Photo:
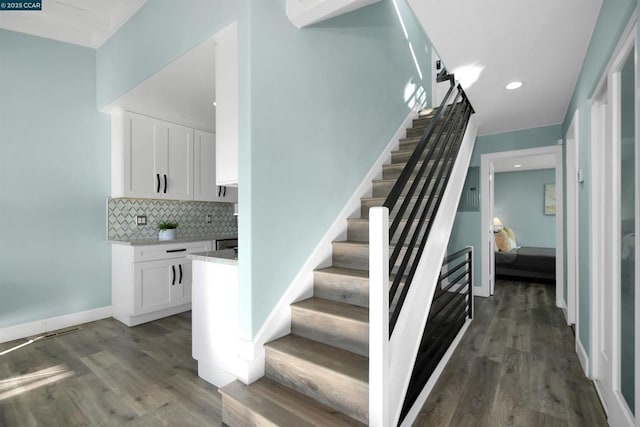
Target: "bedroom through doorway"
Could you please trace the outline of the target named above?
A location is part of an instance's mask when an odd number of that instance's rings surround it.
[[[510,279],[555,283],[555,305],[566,310],[566,292],[564,284],[563,193],[563,174],[562,145],[538,148],[486,154],[481,156],[481,262],[482,280],[478,295],[493,296],[496,277],[500,276]]]

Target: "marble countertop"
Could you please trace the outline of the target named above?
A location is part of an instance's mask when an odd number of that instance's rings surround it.
[[[137,246],[148,245],[167,244],[191,242],[213,240],[236,239],[238,235],[232,234],[213,234],[215,235],[210,235],[187,237],[180,237],[170,240],[158,240],[158,237],[146,239],[118,240],[109,240],[109,243],[114,244]]]
[[[186,255],[187,259],[190,259],[196,261],[201,261],[222,264],[233,265],[237,265],[237,252],[233,249],[225,249],[223,250],[211,251],[195,253]]]

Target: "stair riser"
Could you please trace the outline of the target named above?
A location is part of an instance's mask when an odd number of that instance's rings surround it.
[[[405,164],[390,164],[388,165],[383,165],[383,179],[397,179],[400,175]],[[428,166],[425,171],[423,177],[427,176],[431,168],[433,168],[435,161],[430,161]],[[412,171],[412,176],[416,175],[419,168],[418,167]],[[441,165],[445,163],[442,159],[439,163]]]
[[[362,307],[368,307],[369,295],[369,283],[367,278],[363,278],[316,272],[314,274],[314,295],[317,297],[350,304]]]
[[[383,202],[382,200],[367,200],[361,202],[361,218],[369,218],[369,209],[372,207],[382,206]],[[417,199],[412,199],[407,208],[402,214],[402,218],[405,219],[409,217]],[[396,213],[401,206],[403,201],[398,201],[392,212],[390,212],[390,218],[393,219],[396,217]],[[428,195],[424,197],[426,198],[420,203],[421,209],[417,215],[421,215],[427,202]],[[432,201],[430,209],[432,210],[434,205],[435,205],[435,201]]]
[[[372,196],[375,197],[384,197],[388,196],[392,189],[395,184],[395,180],[394,182],[374,182]],[[401,194],[402,196],[406,195],[411,185],[413,184],[414,180],[409,181],[409,185],[404,188]],[[415,192],[419,192],[422,187],[426,181],[426,179],[421,179]],[[432,191],[435,179],[432,179],[427,191],[429,192]]]
[[[368,384],[338,374],[331,370],[320,367],[310,362],[273,349],[265,346],[266,354],[265,370],[267,377],[336,409],[361,422],[368,423]]]
[[[320,312],[298,308],[292,305],[291,310],[292,318],[291,329],[294,334],[329,345],[359,354],[366,357],[368,356],[368,322],[363,322],[350,319],[346,319]]]
[[[342,245],[338,243],[334,243],[333,248],[333,254],[332,261],[334,266],[364,270],[369,270],[369,250],[367,246]],[[399,263],[406,253],[406,249],[402,248],[398,257]],[[415,257],[415,249],[410,258],[410,264]],[[394,248],[390,247],[390,253]],[[393,268],[392,273],[397,269]]]
[[[356,242],[369,242],[369,226],[368,222],[359,221],[357,222],[348,222],[348,240]],[[397,231],[391,239],[391,243],[393,244],[397,243],[401,233],[401,231]],[[417,225],[413,225],[410,229],[410,236],[414,233]],[[402,220],[398,228],[402,228],[406,225],[406,221]],[[423,226],[423,232],[426,226]]]
[[[391,163],[405,163],[409,160],[413,153],[417,144],[406,151],[393,152],[392,154]],[[426,148],[420,158],[421,161],[426,157],[433,144],[428,144]]]

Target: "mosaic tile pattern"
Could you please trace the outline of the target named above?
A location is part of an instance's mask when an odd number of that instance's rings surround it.
[[[229,203],[156,200],[148,199],[111,198],[107,201],[108,209],[108,239],[113,240],[123,240],[146,239],[157,237],[158,231],[156,225],[162,221],[178,222],[178,237],[195,237],[213,234],[237,234],[237,221],[233,214],[233,204]],[[138,226],[136,222],[136,215],[146,215],[148,225]],[[211,224],[206,222],[206,217],[210,213],[212,220]]]

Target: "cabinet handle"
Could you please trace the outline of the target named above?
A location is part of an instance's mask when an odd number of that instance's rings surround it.
[[[222,190],[221,186],[218,186],[218,197],[222,196],[221,195],[221,190]]]
[[[175,270],[175,266],[172,265],[172,286],[176,285],[175,284],[176,274]]]
[[[167,176],[166,174],[162,175],[164,176],[164,193],[167,193]]]
[[[166,250],[166,253],[169,253],[182,252],[186,251],[186,248],[181,248],[183,249],[178,249]]]
[[[228,187],[224,186],[223,189],[224,187],[223,196],[224,197],[226,197],[226,188]]]
[[[156,174],[157,180],[157,188],[156,192],[159,193],[160,191],[160,187],[161,183],[160,178],[160,174]]]
[[[181,284],[182,283],[183,275],[182,265],[180,264],[178,265],[179,269],[179,275],[180,273],[179,280],[179,284]]]

